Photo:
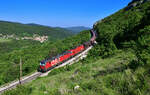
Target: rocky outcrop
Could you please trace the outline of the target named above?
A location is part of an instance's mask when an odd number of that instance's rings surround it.
[[[124,9],[127,10],[128,10],[132,8],[140,5],[146,2],[150,1],[150,0],[131,0],[133,1],[128,4],[128,6]]]

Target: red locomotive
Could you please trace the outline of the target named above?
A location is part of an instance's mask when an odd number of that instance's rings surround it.
[[[93,44],[94,44],[94,42],[96,38],[96,36],[94,30],[91,30],[91,34],[92,36],[90,40],[91,41],[85,42],[85,43],[81,45],[76,47],[76,48],[69,50],[55,57],[53,57],[49,59],[44,60],[40,62],[40,66],[38,70],[38,71],[43,72],[45,72],[61,64],[67,60],[78,54],[83,51],[87,48]]]

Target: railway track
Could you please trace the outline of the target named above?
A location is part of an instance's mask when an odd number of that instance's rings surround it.
[[[42,77],[47,76],[50,71],[51,73],[51,70],[45,73],[37,72],[36,72],[31,75],[23,77],[21,80],[22,81],[15,81],[6,85],[0,87],[0,94],[1,94],[6,91],[11,89],[16,88],[17,85],[19,85],[21,84],[19,83],[24,84],[31,81],[36,79],[38,77]],[[70,65],[80,60],[80,59],[84,59],[82,58],[86,57],[87,54],[90,49],[92,49],[93,46],[91,46],[79,54],[72,58],[60,65],[55,68],[59,68],[62,67],[68,64]]]
[[[0,94],[4,93],[3,92],[11,89],[14,88],[21,83],[22,84],[24,84],[25,83],[33,80],[40,76],[42,73],[38,72],[34,72],[36,73],[31,74],[33,75],[27,76],[23,78],[22,79],[21,81],[17,80],[19,81],[15,81],[13,82],[8,84],[1,87],[0,88]]]

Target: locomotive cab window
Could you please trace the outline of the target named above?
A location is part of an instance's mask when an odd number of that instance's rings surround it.
[[[72,51],[68,51],[68,53],[72,53]]]
[[[40,62],[40,65],[44,66],[45,64],[45,62]]]

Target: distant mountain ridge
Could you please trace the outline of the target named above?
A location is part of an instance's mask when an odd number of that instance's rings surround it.
[[[25,25],[36,26],[44,26],[46,25],[42,25],[34,23],[29,23]]]
[[[67,27],[66,29],[70,30],[74,33],[78,33],[84,30],[89,30],[91,28],[89,27],[79,26],[75,26],[73,27]]]
[[[51,40],[62,39],[67,37],[73,35],[73,33],[71,31],[64,28],[55,28],[48,26],[41,25],[32,23],[28,24],[24,24],[16,22],[2,21],[0,21],[0,34],[3,35],[13,35],[19,37],[33,37],[35,35],[44,36],[48,36],[48,39]]]
[[[64,29],[66,29],[73,32],[73,33],[78,33],[84,30],[89,30],[90,29],[90,27],[85,27],[85,26],[73,26],[73,27],[64,27]],[[41,24],[29,23],[25,25],[30,25],[30,26],[43,26],[43,25],[40,25]],[[51,26],[46,26],[46,27],[50,27],[50,28],[61,28],[61,27],[51,27]],[[45,25],[44,26],[45,26]],[[63,27],[62,28],[63,28]]]

